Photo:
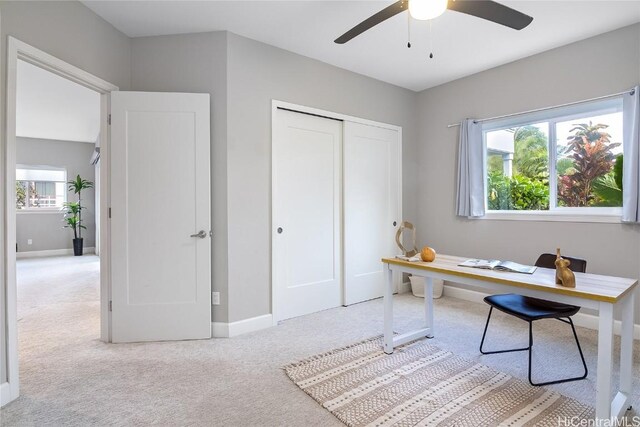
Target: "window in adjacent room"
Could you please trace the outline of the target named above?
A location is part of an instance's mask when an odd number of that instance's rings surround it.
[[[16,208],[19,210],[45,210],[43,209],[57,210],[61,208],[66,200],[66,170],[62,169],[45,167],[25,166],[21,166],[16,169]]]
[[[555,213],[620,215],[622,203],[622,98],[615,98],[606,100],[543,111],[483,124],[483,135],[485,146],[485,156],[486,202],[488,211],[521,211]]]

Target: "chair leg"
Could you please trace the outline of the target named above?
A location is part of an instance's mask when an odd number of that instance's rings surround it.
[[[583,364],[584,372],[583,376],[578,379],[583,379],[587,377],[588,373],[588,370],[586,362],[582,351],[574,324],[571,318],[568,318],[569,321],[571,326],[572,330],[581,358]]]
[[[535,383],[533,382],[531,377],[532,373],[531,367],[532,363],[532,353],[531,348],[533,345],[532,322],[530,322],[530,338],[529,361],[529,369],[528,376],[530,384],[534,386],[541,386],[561,383],[580,380],[586,378],[588,374],[588,370],[584,356],[580,345],[574,325],[571,318],[569,317],[567,322],[561,319],[557,319],[567,323],[569,323],[572,329],[573,334],[580,354],[584,369],[584,373],[582,376],[557,380],[545,382]]]
[[[485,355],[490,354],[495,354],[511,352],[530,350],[531,342],[531,337],[530,340],[530,345],[529,347],[513,349],[502,350],[494,351],[483,351],[483,346],[486,335],[487,330],[490,322],[491,315],[493,310],[493,306],[491,306],[487,319],[482,338],[480,346],[480,352]]]
[[[532,380],[532,354],[533,340],[532,321],[529,321],[529,340],[528,361],[528,379],[530,383],[530,384],[535,385]]]
[[[486,334],[490,320],[493,308],[491,305],[490,309],[486,322],[481,341],[480,348],[481,349],[479,349],[482,354],[487,354],[482,350]]]

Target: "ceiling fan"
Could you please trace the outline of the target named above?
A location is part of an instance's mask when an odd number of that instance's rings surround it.
[[[420,20],[428,20],[440,16],[447,9],[485,19],[517,30],[521,30],[530,24],[534,18],[516,10],[491,0],[399,0],[360,23],[336,39],[334,43],[343,44],[382,22],[408,9],[412,18]]]

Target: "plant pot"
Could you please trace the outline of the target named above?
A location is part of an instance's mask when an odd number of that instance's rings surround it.
[[[73,239],[73,242],[74,256],[82,256],[83,254],[83,238],[76,238],[78,239]]]
[[[424,298],[425,281],[426,279],[424,277],[411,275],[409,278],[410,279],[412,292],[414,296]],[[443,292],[443,281],[440,279],[433,279],[433,298],[436,299],[441,297]]]

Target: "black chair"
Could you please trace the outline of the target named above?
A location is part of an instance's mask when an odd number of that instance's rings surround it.
[[[547,385],[579,380],[586,378],[588,371],[584,356],[571,317],[579,311],[580,307],[514,294],[502,294],[484,297],[484,301],[491,306],[480,345],[480,353],[485,354],[492,354],[523,351],[528,351],[528,381],[535,386]],[[582,376],[537,383],[532,382],[532,352],[533,340],[532,323],[537,320],[551,318],[570,324],[584,367],[584,372]],[[495,351],[483,351],[483,346],[491,315],[494,308],[528,322],[529,326],[529,343],[528,347]],[[555,268],[556,254],[542,254],[534,264],[539,267]],[[586,272],[586,260],[562,256],[571,262],[569,268],[575,272]]]

